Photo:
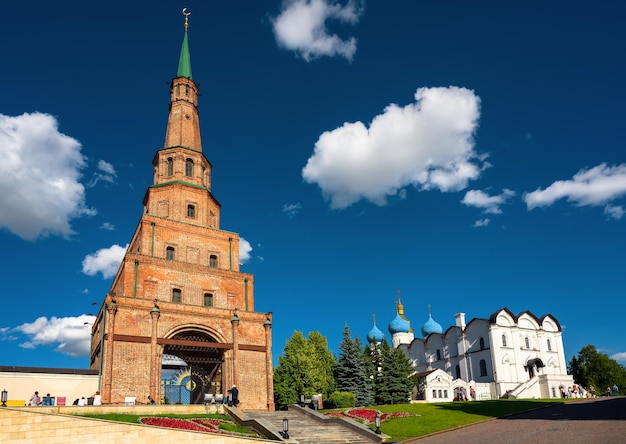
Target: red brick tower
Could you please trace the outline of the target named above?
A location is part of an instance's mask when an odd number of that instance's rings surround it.
[[[271,313],[255,313],[253,275],[239,271],[239,234],[220,229],[220,205],[211,192],[211,165],[202,152],[198,110],[198,87],[192,79],[188,40],[188,14],[185,14],[185,30],[177,75],[171,82],[171,103],[164,147],[156,152],[153,160],[154,184],[148,188],[143,201],[144,211],[114,280],[93,327],[91,368],[100,370],[100,388],[104,403],[121,403],[127,397],[135,397],[141,403],[149,396],[163,403],[167,395],[162,380],[164,354],[186,364],[168,384],[181,384],[188,390],[190,403],[202,403],[205,393],[225,393],[234,383],[239,387],[242,410],[274,410],[271,344]]]

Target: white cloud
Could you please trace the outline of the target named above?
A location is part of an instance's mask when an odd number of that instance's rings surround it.
[[[524,194],[524,200],[529,210],[542,206],[550,206],[557,200],[564,198],[578,206],[593,206],[605,204],[626,194],[626,164],[610,167],[603,163],[590,169],[583,169],[576,173],[571,180],[559,180],[544,189],[539,188],[535,191]]]
[[[336,35],[329,34],[326,24],[327,20],[336,20],[343,23],[352,24],[357,23],[363,11],[359,1],[350,1],[344,6],[338,4],[331,0],[284,0],[279,15],[272,19],[273,29],[278,45],[294,52],[307,61],[323,56],[331,56],[339,55],[351,61],[356,51],[356,40],[353,36],[345,40]]]
[[[108,222],[104,222],[100,227],[100,228],[108,231],[112,231],[115,230],[115,226],[112,223]]]
[[[362,122],[348,123],[334,130],[325,132],[317,140],[313,154],[301,172],[307,183],[317,183],[333,208],[344,208],[362,199],[368,200],[378,205],[385,205],[388,197],[398,195],[405,186],[413,185],[422,190],[437,189],[444,192],[461,190],[467,186],[468,181],[478,177],[482,169],[489,166],[484,157],[475,153],[473,136],[478,126],[480,98],[467,88],[452,87],[420,88],[415,94],[415,102],[403,107],[393,104],[387,106],[383,113],[375,117],[368,128]]]
[[[108,248],[101,249],[92,254],[87,255],[82,262],[83,267],[82,272],[90,276],[94,276],[100,272],[105,279],[115,276],[128,247],[128,243],[124,248],[116,244]]]
[[[610,358],[616,361],[626,364],[626,352],[620,352],[610,356]]]
[[[490,223],[490,219],[489,218],[485,218],[475,221],[475,223],[471,226],[474,227],[482,227],[486,226]]]
[[[502,212],[500,205],[504,204],[511,197],[515,195],[514,191],[505,188],[502,193],[498,195],[491,196],[484,192],[479,190],[471,190],[467,191],[461,203],[467,206],[471,206],[483,209],[484,213],[495,214],[501,214]]]
[[[113,165],[103,160],[98,160],[98,172],[95,172],[92,178],[87,185],[90,188],[94,187],[98,182],[103,181],[111,183],[114,183],[116,175],[116,172]]]
[[[250,253],[252,250],[251,244],[245,239],[242,237],[240,237],[239,244],[239,260],[241,264],[243,264],[249,261],[251,257]]]
[[[611,218],[619,220],[626,212],[626,210],[621,206],[616,206],[609,204],[607,204],[604,209],[604,214]]]
[[[41,345],[57,344],[56,351],[72,356],[76,357],[89,355],[90,345],[91,327],[96,317],[92,315],[81,315],[76,317],[57,318],[53,316],[49,319],[45,317],[40,317],[31,323],[26,323],[12,329],[11,331],[22,333],[28,337],[28,341],[21,343],[20,346],[29,349],[34,349]]]
[[[79,182],[81,171],[85,166],[85,160],[81,152],[81,146],[78,141],[58,131],[58,123],[54,117],[44,113],[32,113],[13,117],[0,114],[0,156],[4,159],[0,163],[0,228],[4,228],[26,240],[32,240],[49,235],[60,235],[66,238],[74,233],[70,225],[71,218],[94,215],[96,211],[85,206],[85,187]]]
[[[283,205],[282,212],[286,214],[290,217],[292,217],[299,213],[302,208],[302,206],[299,202],[295,204],[287,204]]]

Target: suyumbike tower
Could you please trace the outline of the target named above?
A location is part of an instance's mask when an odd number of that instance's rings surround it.
[[[190,403],[203,403],[205,393],[224,393],[234,384],[240,389],[241,408],[245,410],[274,410],[271,343],[272,314],[254,312],[254,283],[252,274],[240,272],[238,234],[220,229],[220,204],[211,192],[211,164],[202,152],[198,108],[198,86],[192,78],[188,39],[189,13],[183,9],[185,17],[183,42],[176,76],[171,82],[171,100],[164,147],[157,150],[153,160],[154,183],[148,188],[143,201],[144,211],[121,264],[92,329],[91,369],[99,369],[99,387],[105,404],[123,403],[126,397],[134,397],[141,403],[150,396],[158,402],[166,401],[165,384],[162,380],[163,356],[180,358],[186,364],[169,383],[183,385],[188,391]]]

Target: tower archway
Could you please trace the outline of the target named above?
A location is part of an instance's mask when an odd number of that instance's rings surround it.
[[[216,338],[205,331],[197,329],[189,329],[175,334],[167,340],[163,350],[163,356],[169,358],[162,361],[162,393],[167,403],[194,404],[200,404],[204,402],[204,393],[221,394],[223,386],[222,375],[222,368],[225,350]]]

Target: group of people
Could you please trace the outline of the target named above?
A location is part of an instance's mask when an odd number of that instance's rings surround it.
[[[92,397],[93,400],[91,405],[96,406],[101,406],[102,404],[102,398],[99,391],[96,391],[96,392]],[[88,400],[86,400],[84,396],[80,398],[76,398],[73,403],[74,406],[84,406],[89,405]]]
[[[35,391],[26,405],[31,406],[53,406],[53,398],[51,398],[49,392],[45,397],[41,398],[38,391]],[[98,406],[102,406],[102,398],[100,392],[96,391],[92,398],[93,400],[91,404],[89,404],[85,397],[76,398],[73,403],[74,406],[84,406],[89,405]],[[235,384],[229,391],[228,389],[228,394],[224,399],[224,404],[236,407],[239,405],[239,391]],[[148,404],[153,405],[157,404],[151,396],[148,396]]]

